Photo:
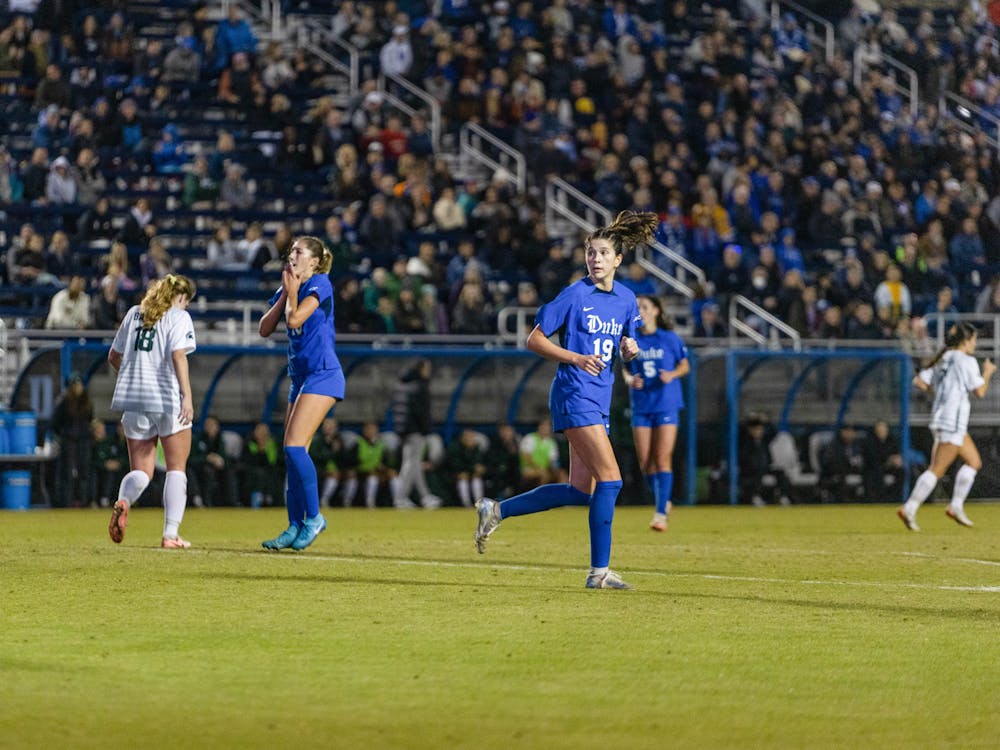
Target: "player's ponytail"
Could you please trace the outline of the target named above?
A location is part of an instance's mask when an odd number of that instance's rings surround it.
[[[153,327],[173,304],[175,299],[179,295],[185,296],[190,300],[195,296],[196,290],[194,283],[188,278],[181,275],[167,274],[164,278],[152,281],[149,286],[140,304],[144,327],[149,328]]]
[[[589,235],[587,239],[587,246],[593,239],[606,239],[610,240],[617,254],[621,254],[638,246],[651,241],[658,223],[658,216],[653,212],[637,212],[625,210],[619,213],[613,222],[607,226],[598,229]]]
[[[944,346],[924,368],[931,368],[940,361],[946,351],[956,349],[978,333],[977,329],[973,324],[964,321],[955,324],[945,333]]]

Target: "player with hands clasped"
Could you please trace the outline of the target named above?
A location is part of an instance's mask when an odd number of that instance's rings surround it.
[[[642,325],[636,336],[640,354],[623,368],[625,382],[629,387],[632,430],[639,465],[654,496],[656,509],[649,527],[655,531],[666,531],[673,482],[672,456],[677,437],[679,410],[684,406],[680,380],[690,371],[686,347],[665,318],[660,300],[653,295],[641,295],[637,298]]]
[[[538,310],[535,327],[527,338],[526,347],[540,356],[559,363],[550,392],[549,404],[554,430],[564,432],[570,446],[569,484],[546,484],[501,502],[486,498],[477,501],[478,521],[474,539],[479,553],[484,552],[487,540],[503,519],[570,505],[589,506],[591,565],[585,585],[589,588],[630,588],[609,566],[614,508],[623,481],[608,434],[610,405],[614,375],[613,361],[617,353],[627,362],[640,352],[635,340],[636,330],[641,321],[634,293],[613,279],[626,251],[651,239],[658,220],[654,213],[623,212],[608,226],[594,231],[585,242],[588,276],[568,286],[556,298]],[[551,341],[548,336],[558,333],[559,343]]]
[[[286,467],[286,503],[289,525],[281,534],[262,543],[263,548],[274,550],[289,548],[299,550],[307,548],[328,525],[320,512],[318,480],[315,466],[308,453],[308,445],[319,427],[338,401],[344,398],[345,378],[335,351],[333,292],[328,275],[332,261],[331,251],[316,237],[303,236],[295,239],[290,247],[288,261],[282,273],[282,285],[269,300],[270,307],[260,320],[259,332],[262,337],[269,337],[283,318],[288,332],[288,373],[291,382],[284,428],[284,452]]]
[[[897,514],[907,528],[913,531],[920,531],[916,521],[916,512],[957,457],[961,457],[965,464],[957,471],[951,502],[944,512],[960,525],[972,527],[973,523],[964,512],[964,502],[983,463],[977,448],[967,430],[971,407],[969,393],[981,398],[986,394],[990,380],[997,368],[992,360],[984,359],[981,370],[973,355],[977,341],[977,330],[972,324],[961,322],[951,327],[945,337],[945,347],[929,364],[914,377],[913,384],[920,390],[934,392],[931,418],[929,424],[934,440],[930,467],[918,477],[906,503],[898,508]]]
[[[184,276],[169,274],[164,278],[151,282],[141,302],[126,313],[108,353],[108,363],[118,373],[111,408],[123,412],[122,423],[127,441],[130,470],[122,480],[109,525],[109,535],[116,544],[123,540],[131,505],[136,502],[151,480],[154,472],[157,441],[162,443],[166,467],[163,491],[164,524],[161,546],[165,548],[188,548],[191,544],[178,535],[187,500],[186,464],[191,450],[191,432],[194,410],[187,356],[197,348],[193,323],[186,308],[195,294],[194,284]]]

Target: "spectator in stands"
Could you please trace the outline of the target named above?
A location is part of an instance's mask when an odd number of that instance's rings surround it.
[[[189,24],[181,24],[178,35],[175,39],[175,45],[166,55],[164,59],[162,80],[167,83],[188,84],[197,83],[200,77],[202,63],[202,59],[197,47],[197,41]]]
[[[637,262],[633,262],[628,265],[626,278],[619,280],[623,285],[631,290],[637,297],[640,295],[655,295],[657,292],[656,284],[649,277],[645,268]]]
[[[283,493],[282,480],[283,470],[280,446],[272,435],[269,425],[264,422],[257,422],[244,442],[240,463],[243,480],[241,498],[244,503],[254,508],[274,505],[276,499],[280,500]]]
[[[394,508],[405,509],[415,507],[410,497],[414,487],[419,491],[421,505],[429,510],[440,506],[440,499],[433,495],[428,487],[424,473],[424,466],[427,437],[432,431],[430,380],[432,365],[430,359],[422,359],[403,372],[393,392],[391,404],[394,430],[403,440],[401,464],[397,492],[393,500]]]
[[[181,172],[188,159],[187,149],[179,133],[178,127],[174,123],[169,123],[163,127],[160,137],[154,145],[152,150],[151,157],[156,173],[168,175],[177,174]]]
[[[271,245],[263,236],[263,226],[258,222],[252,222],[247,225],[243,238],[237,242],[236,247],[239,261],[245,269],[262,269],[270,262],[277,259],[276,253]]]
[[[94,329],[102,331],[115,330],[121,322],[128,308],[126,301],[120,297],[118,283],[116,277],[108,275],[100,281],[99,293],[94,300],[92,317]]]
[[[521,489],[528,489],[538,486],[565,480],[565,473],[560,466],[558,445],[552,433],[551,421],[547,418],[539,421],[536,425],[536,430],[524,436],[519,443],[519,471],[521,479]]]
[[[846,326],[846,338],[856,340],[878,340],[884,337],[883,329],[875,319],[874,308],[868,303],[860,303],[855,306]]]
[[[256,258],[256,251],[242,245],[242,240],[238,243],[231,239],[231,224],[227,221],[221,221],[216,227],[206,249],[206,258],[208,268],[228,270],[245,270],[250,266],[246,260],[247,254],[252,252]]]
[[[143,286],[147,286],[153,280],[162,278],[173,271],[173,260],[167,251],[164,240],[160,237],[154,237],[150,241],[147,251],[140,256],[139,263],[139,270]]]
[[[237,4],[230,4],[228,10],[227,17],[221,20],[216,28],[213,67],[214,71],[220,71],[230,63],[232,58],[238,53],[244,53],[249,57],[256,55],[257,39],[250,25],[242,16],[242,11]]]
[[[209,175],[208,161],[204,155],[199,154],[194,159],[190,168],[185,175],[183,193],[183,204],[189,208],[209,208],[219,196],[219,184]]]
[[[356,448],[356,456],[358,481],[364,483],[365,505],[368,509],[375,509],[379,487],[388,485],[391,497],[397,496],[398,476],[392,465],[393,457],[385,441],[379,434],[376,423],[371,421],[364,423]]]
[[[45,254],[45,276],[48,283],[68,284],[71,275],[77,272],[79,265],[76,255],[70,251],[70,243],[68,235],[61,230],[53,233]]]
[[[466,228],[467,222],[465,212],[455,199],[455,189],[450,187],[444,189],[433,207],[433,216],[438,229],[442,231],[452,231]]]
[[[892,502],[898,500],[903,480],[903,460],[898,441],[891,432],[888,423],[884,420],[877,420],[870,431],[862,441],[861,452],[865,495],[865,499],[870,502]]]
[[[245,178],[246,168],[234,161],[225,166],[225,176],[219,187],[219,201],[223,206],[233,209],[245,211],[251,208],[255,201],[255,196],[251,191]]]
[[[320,432],[309,444],[308,452],[320,480],[319,493],[319,503],[321,508],[329,507],[339,487],[343,485],[342,496],[344,507],[350,507],[357,492],[358,481],[344,444],[337,420],[332,417],[326,417],[320,425]]]
[[[487,451],[480,443],[478,434],[473,430],[466,428],[461,430],[457,439],[452,441],[447,448],[445,459],[445,467],[453,481],[459,501],[463,507],[472,507],[474,501],[484,496],[484,478],[486,474]]]
[[[23,185],[23,197],[25,202],[31,203],[45,198],[45,192],[49,169],[48,150],[43,147],[35,147],[32,151],[29,163],[22,164],[20,178]]]
[[[105,508],[110,506],[110,499],[115,495],[126,472],[127,458],[127,446],[122,425],[118,422],[114,434],[108,435],[105,423],[98,419],[94,419],[91,424],[92,457],[90,472],[92,479],[92,489],[90,496],[96,498],[96,507]]]
[[[82,377],[77,373],[72,373],[68,379],[64,393],[53,409],[50,427],[59,446],[57,468],[57,489],[55,494],[58,504],[73,507],[85,507],[91,501],[86,492],[90,489],[90,478],[92,443],[91,438],[91,425],[94,415],[94,408]]]
[[[964,218],[961,223],[961,230],[952,237],[949,245],[950,267],[960,278],[965,279],[974,270],[978,270],[986,266],[986,261],[984,244],[979,232],[976,218],[970,215]]]
[[[106,189],[107,185],[104,175],[99,168],[100,160],[96,153],[90,148],[80,148],[75,163],[69,171],[76,187],[76,202],[85,207],[94,206]]]
[[[156,235],[157,229],[154,223],[154,216],[148,199],[140,197],[135,202],[131,208],[119,233],[117,239],[129,247],[144,248],[148,245],[149,240]]]
[[[263,93],[264,89],[252,65],[250,56],[245,52],[237,52],[232,55],[231,63],[222,72],[219,79],[218,90],[219,99],[227,104],[234,105],[249,109],[255,100],[255,96],[259,93]]]
[[[91,301],[85,291],[86,281],[83,276],[75,275],[70,279],[69,285],[55,294],[51,300],[48,314],[45,323],[45,329],[82,330],[89,328],[91,319],[90,309]]]
[[[46,182],[45,196],[48,203],[52,205],[76,204],[77,186],[70,172],[70,162],[65,156],[59,156],[51,163],[49,172]]]
[[[102,196],[98,198],[94,206],[83,213],[77,224],[77,233],[74,241],[86,243],[95,240],[110,240],[115,236],[116,232],[113,225],[113,221],[110,211],[110,203],[107,197]]]
[[[902,272],[898,265],[891,263],[886,272],[885,279],[879,283],[874,292],[874,301],[876,310],[880,312],[884,310],[888,313],[889,318],[894,321],[910,315],[912,308],[912,301],[909,288],[902,282]]]
[[[12,284],[23,286],[48,283],[49,278],[46,272],[46,263],[44,254],[45,240],[43,235],[33,232],[28,238],[25,246],[16,249],[12,247],[8,252],[8,256],[13,256],[13,263],[8,263],[8,278]]]
[[[852,425],[843,423],[839,428],[834,438],[821,449],[819,461],[820,487],[824,501],[848,502],[858,499],[858,493],[861,488],[861,475],[864,469],[862,446]]]
[[[763,507],[770,501],[785,506],[790,505],[791,486],[782,469],[772,466],[769,447],[773,434],[773,430],[760,415],[754,415],[746,422],[741,431],[738,456],[740,497],[745,498],[749,496],[751,504],[755,507]]]
[[[720,317],[720,309],[718,304],[714,302],[707,302],[701,306],[700,311],[695,324],[694,335],[697,338],[722,338],[727,336],[726,329]]]
[[[46,109],[52,106],[56,106],[56,113],[60,109],[69,109],[71,102],[71,93],[70,88],[63,78],[62,71],[58,64],[51,63],[45,66],[45,76],[36,89],[34,105],[36,110]]]
[[[494,332],[494,313],[484,297],[482,284],[474,280],[464,282],[451,315],[450,331],[457,334],[476,335],[484,335]]]
[[[414,60],[413,50],[409,38],[409,29],[403,25],[396,25],[392,31],[392,38],[382,47],[379,55],[380,71],[387,76],[400,76],[405,77],[410,71]]]
[[[210,506],[235,506],[240,504],[238,495],[237,476],[228,458],[222,434],[221,425],[217,417],[210,415],[204,419],[201,431],[193,437],[191,454],[188,473],[190,479],[192,500],[195,507]]]

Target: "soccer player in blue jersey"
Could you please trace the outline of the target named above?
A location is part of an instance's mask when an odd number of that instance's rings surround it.
[[[503,519],[569,505],[589,505],[591,567],[585,584],[589,588],[631,588],[609,566],[614,506],[623,482],[608,434],[610,405],[614,375],[613,360],[618,352],[626,362],[638,355],[635,332],[641,321],[634,293],[613,279],[626,251],[651,239],[658,222],[655,213],[621,212],[609,226],[596,230],[586,239],[587,276],[566,288],[555,299],[538,310],[535,327],[527,338],[526,347],[540,356],[560,363],[550,391],[550,409],[554,430],[564,432],[570,447],[569,484],[547,484],[501,502],[484,497],[476,503],[478,519],[475,540],[478,551],[483,554],[487,540]],[[547,337],[559,333],[558,345]]]
[[[642,325],[636,336],[640,354],[628,364],[624,377],[630,389],[632,431],[639,465],[655,497],[655,513],[649,527],[656,531],[666,531],[673,482],[672,457],[677,435],[679,410],[684,406],[680,381],[690,370],[686,347],[666,319],[660,300],[653,295],[640,295],[637,299]]]
[[[261,543],[267,549],[306,549],[328,525],[319,508],[318,480],[315,466],[308,454],[308,446],[317,429],[336,403],[344,398],[345,378],[335,351],[333,292],[328,276],[332,261],[331,253],[322,242],[314,237],[304,236],[296,239],[290,247],[287,264],[282,273],[282,286],[269,300],[270,308],[260,319],[259,330],[262,337],[270,337],[283,317],[288,331],[289,405],[285,419],[284,450],[286,469],[286,503],[289,521],[289,527],[276,537]]]

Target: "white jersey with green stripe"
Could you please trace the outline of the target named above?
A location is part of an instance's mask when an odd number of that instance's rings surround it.
[[[118,374],[111,408],[117,411],[139,411],[155,413],[176,414],[180,412],[180,387],[171,357],[174,351],[182,350],[189,354],[197,349],[192,319],[186,310],[173,306],[150,328],[144,327],[141,309],[136,304],[127,312],[112,344],[112,349],[122,355],[122,361]]]

